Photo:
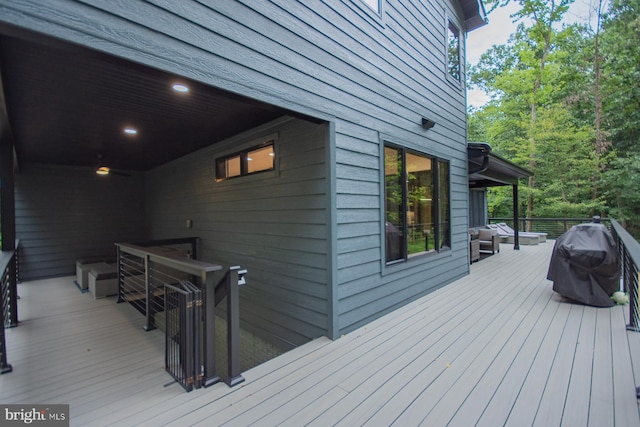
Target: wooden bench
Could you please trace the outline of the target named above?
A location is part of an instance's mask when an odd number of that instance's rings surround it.
[[[118,294],[118,284],[117,265],[115,264],[102,263],[92,266],[88,274],[88,287],[90,292],[94,299],[102,298]]]

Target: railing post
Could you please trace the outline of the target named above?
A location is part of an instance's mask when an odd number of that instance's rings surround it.
[[[225,286],[227,287],[227,322],[228,368],[226,382],[228,386],[232,387],[244,381],[244,377],[241,375],[240,360],[240,349],[239,345],[240,339],[240,327],[239,286],[244,278],[238,277],[241,271],[239,266],[233,266],[229,268],[229,272]]]
[[[220,377],[216,375],[215,363],[216,359],[215,315],[215,287],[214,278],[212,273],[208,273],[204,278],[205,291],[204,296],[204,346],[203,365],[204,369],[203,376],[203,386],[207,387],[221,381]]]
[[[150,271],[150,261],[148,253],[144,258],[145,278],[145,289],[146,299],[145,303],[146,323],[144,329],[148,331],[156,329],[155,320],[155,316],[153,304],[153,291],[152,287],[150,283],[151,276]]]

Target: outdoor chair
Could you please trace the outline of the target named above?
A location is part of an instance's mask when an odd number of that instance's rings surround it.
[[[496,230],[488,229],[478,229],[478,238],[480,250],[485,252],[490,251],[493,255],[500,250],[499,246],[500,242],[499,237]]]

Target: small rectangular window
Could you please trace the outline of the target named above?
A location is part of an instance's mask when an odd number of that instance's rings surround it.
[[[448,29],[447,46],[447,67],[449,75],[459,83],[461,78],[460,32],[456,26],[449,21]]]
[[[260,172],[274,170],[275,168],[275,160],[274,141],[271,140],[259,146],[250,148],[239,153],[235,153],[231,155],[216,159],[216,181],[220,181],[232,178],[249,175]]]

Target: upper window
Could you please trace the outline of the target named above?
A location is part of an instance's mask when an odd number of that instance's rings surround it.
[[[450,248],[449,164],[444,161],[388,144],[385,148],[385,225],[386,259],[388,263],[406,259],[414,255],[439,251]]]
[[[380,14],[381,12],[381,1],[383,0],[363,0],[367,5],[377,13]]]
[[[447,70],[449,75],[459,83],[461,79],[461,60],[460,37],[460,31],[453,23],[449,22],[447,36]]]
[[[216,159],[216,181],[220,181],[231,178],[248,175],[260,172],[274,170],[275,166],[274,140],[270,140],[259,146],[250,148],[241,152],[220,158]]]

